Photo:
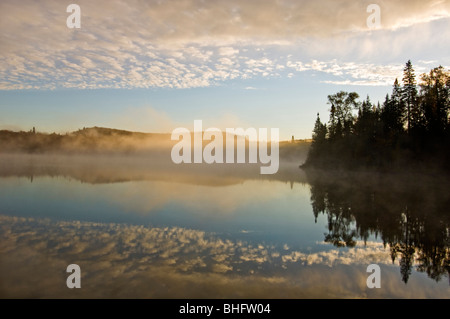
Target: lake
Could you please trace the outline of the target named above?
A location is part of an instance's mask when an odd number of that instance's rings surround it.
[[[450,198],[446,176],[397,176],[377,174],[334,174],[322,172],[304,172],[294,163],[282,163],[276,175],[259,175],[259,165],[174,165],[157,158],[100,155],[96,156],[0,155],[0,296],[4,298],[303,298],[449,298],[450,243]],[[66,285],[68,264],[78,264],[81,269],[81,289],[69,289]],[[381,270],[381,288],[368,288],[366,282],[369,275],[366,268],[371,264],[378,264]]]

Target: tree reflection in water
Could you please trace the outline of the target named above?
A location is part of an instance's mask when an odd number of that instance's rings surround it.
[[[389,245],[392,262],[398,261],[403,282],[407,283],[414,264],[419,272],[427,273],[428,277],[438,282],[445,276],[450,277],[450,227],[450,186],[445,176],[421,176],[417,175],[395,176],[391,174],[333,173],[309,170],[307,174],[311,189],[311,202],[316,222],[319,214],[325,214],[328,220],[328,231],[325,235],[325,241],[339,247],[354,247],[357,239],[367,241],[370,235],[374,235],[382,240],[384,245]]]

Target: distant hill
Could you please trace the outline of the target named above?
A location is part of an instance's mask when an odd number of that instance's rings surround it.
[[[170,139],[170,134],[146,133],[133,132],[122,130],[98,127],[86,128],[74,132],[63,134],[51,133],[53,134],[35,132],[31,131],[27,132],[15,132],[4,130],[0,131],[0,152],[16,152],[37,153],[56,152],[60,151],[65,152],[122,152],[141,151],[147,149],[151,149],[169,147]]]
[[[170,140],[170,134],[166,133],[146,133],[129,131],[109,128],[99,127],[95,126],[90,128],[84,128],[74,132],[70,133],[68,135],[98,137],[101,136],[129,136],[144,138],[167,138]]]
[[[168,152],[177,141],[171,141],[171,133],[145,133],[100,127],[90,127],[81,129],[70,133],[62,134],[51,133],[53,134],[36,132],[33,130],[16,132],[5,130],[0,130],[0,153],[90,153],[88,154],[123,153]],[[308,140],[295,140],[293,141],[284,141],[280,142],[280,157],[287,160],[303,163],[305,161],[311,142]],[[225,140],[228,136],[224,132],[224,147],[225,145]]]

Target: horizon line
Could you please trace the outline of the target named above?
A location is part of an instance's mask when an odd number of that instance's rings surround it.
[[[24,133],[30,133],[48,135],[56,134],[57,135],[66,135],[92,129],[102,129],[114,131],[118,131],[135,134],[171,135],[173,133],[167,132],[148,132],[132,131],[123,129],[97,126],[91,127],[84,127],[77,130],[62,132],[56,133],[58,132],[38,131],[34,127],[29,130],[22,130],[0,129],[0,132]],[[292,135],[293,138],[291,139],[280,140],[279,143],[284,142],[293,142],[291,141],[300,142],[311,142],[312,138],[296,138]],[[235,134],[236,137],[241,135]],[[206,131],[202,130],[202,134]],[[223,134],[227,134],[226,132],[222,132]],[[190,133],[195,133],[194,131]]]

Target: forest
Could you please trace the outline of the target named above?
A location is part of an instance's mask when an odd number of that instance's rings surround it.
[[[327,233],[324,233],[324,242],[332,244],[337,247],[355,247],[358,240],[371,241],[371,235],[380,239],[385,247],[389,251],[392,263],[397,261],[400,267],[401,278],[403,282],[407,283],[414,267],[419,272],[427,273],[428,277],[438,282],[450,276],[450,264],[449,235],[450,216],[448,208],[450,204],[448,192],[449,183],[446,176],[425,176],[407,175],[399,179],[397,175],[392,175],[341,171],[334,174],[320,170],[307,170],[308,182],[311,186],[311,203],[315,220],[322,214],[326,217],[328,226]]]
[[[450,150],[450,123],[449,119],[450,97],[450,72],[441,66],[434,68],[427,73],[422,74],[417,81],[412,62],[408,61],[403,70],[403,78],[394,82],[391,95],[387,94],[383,103],[372,103],[369,96],[361,102],[357,93],[341,91],[327,97],[330,106],[328,122],[322,122],[318,113],[313,131],[311,147],[304,167],[338,170],[350,170],[373,169],[381,171],[400,170],[449,170]]]

